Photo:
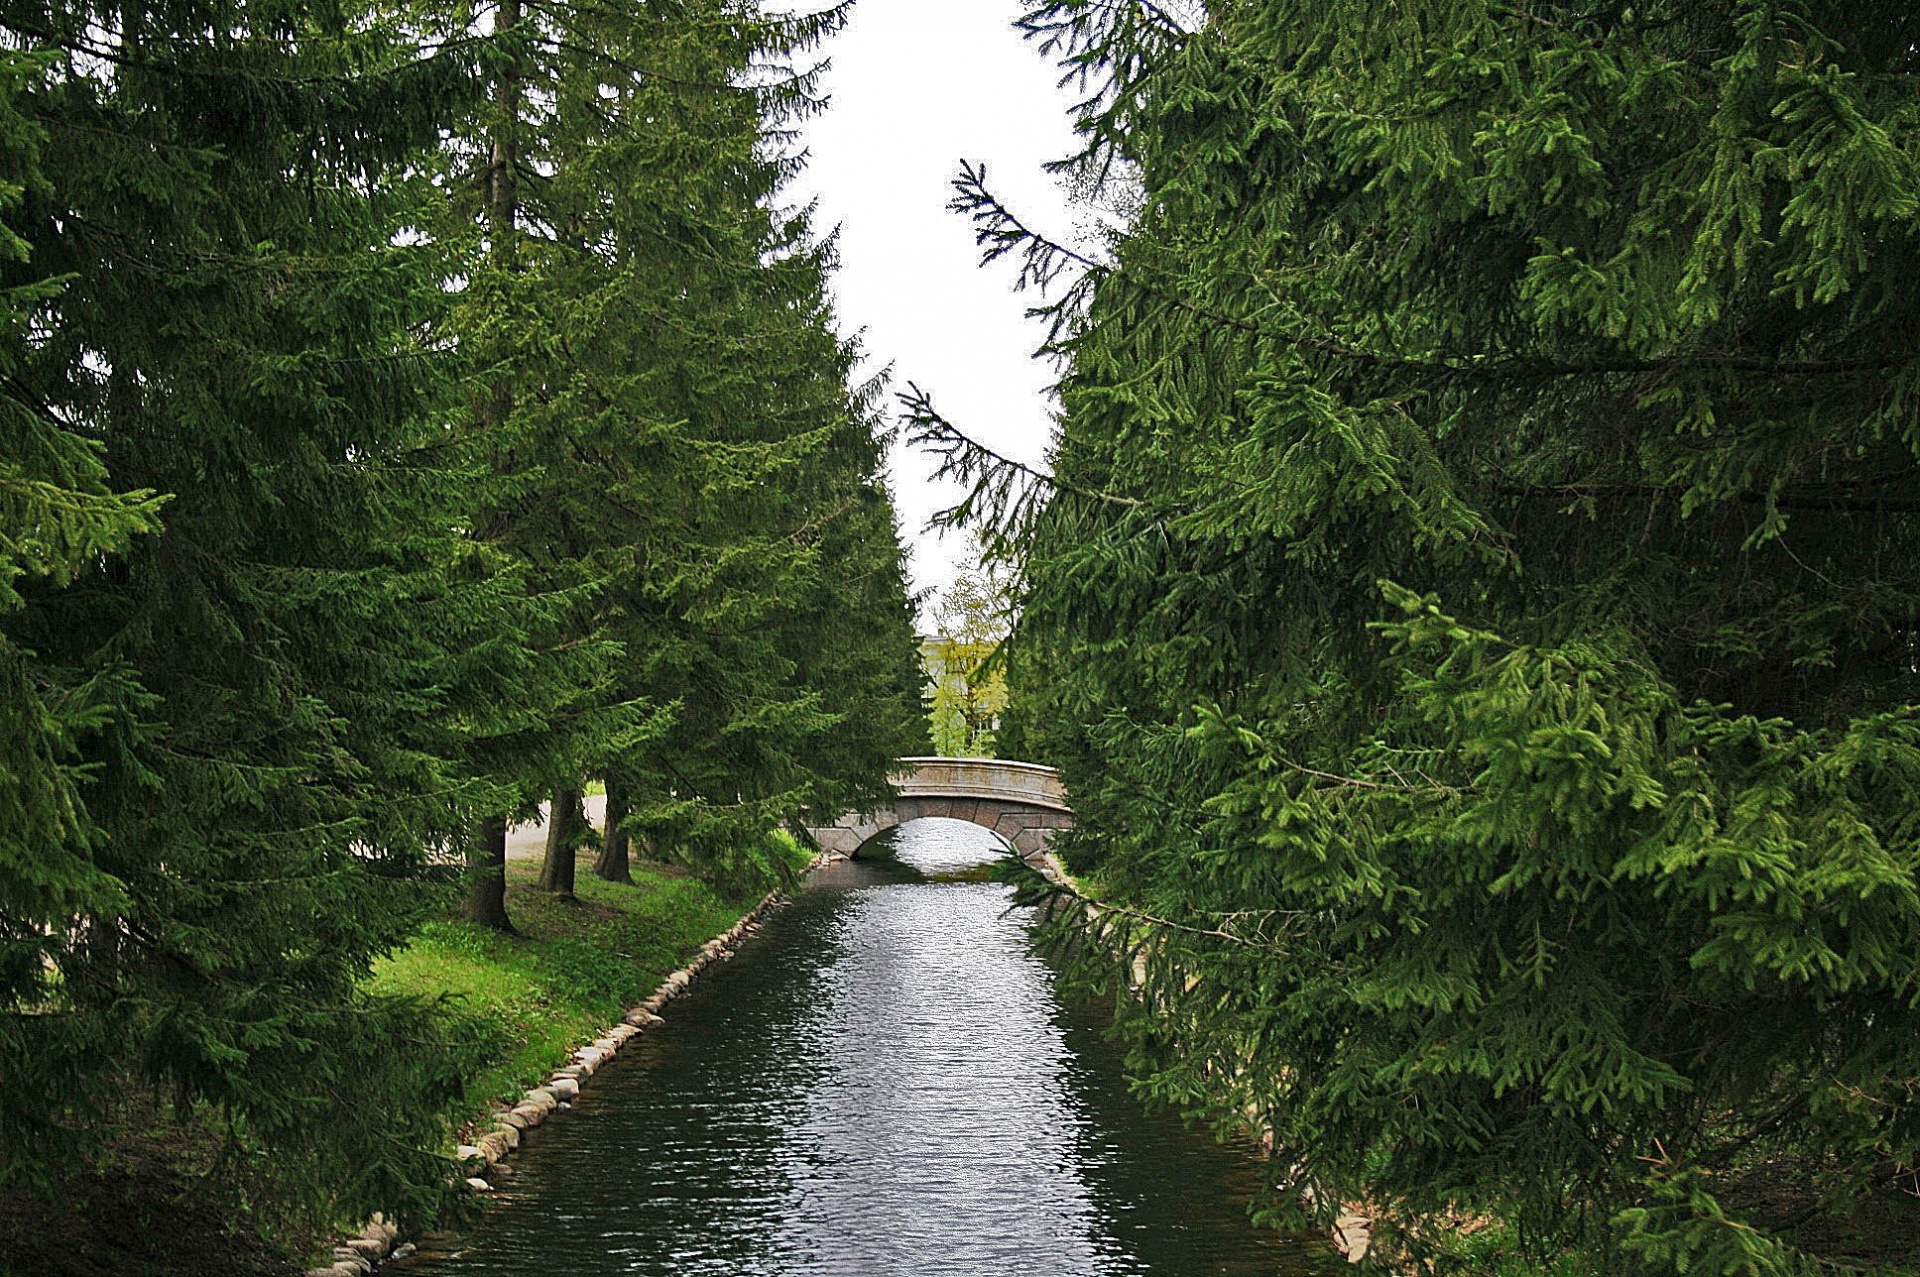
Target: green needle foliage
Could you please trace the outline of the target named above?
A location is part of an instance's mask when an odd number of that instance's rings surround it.
[[[811,102],[811,76],[784,66],[842,16],[782,20],[744,3],[503,6],[176,2],[53,6],[0,2],[0,1092],[29,1098],[0,1112],[0,1187],[55,1178],[123,1087],[152,1087],[222,1135],[266,1197],[322,1220],[434,1216],[459,1178],[442,1151],[472,1068],[450,1016],[368,985],[369,969],[447,907],[466,856],[483,919],[504,926],[497,855],[507,826],[544,794],[617,772],[642,832],[664,831],[709,876],[751,881],[792,871],[775,829],[802,810],[877,798],[893,757],[918,745],[912,633],[871,390],[847,386],[855,352],[833,335],[824,287],[832,249],[777,198],[792,168],[781,123]]]
[[[1798,1272],[1788,1221],[1747,1218],[1722,1187],[1752,1162],[1786,1158],[1838,1210],[1920,1160],[1920,664],[1920,467],[1913,269],[1920,186],[1915,14],[1907,5],[1780,0],[1634,4],[1241,0],[1179,13],[1138,0],[1038,5],[1026,27],[1086,76],[1085,151],[1069,167],[1132,210],[1104,248],[1074,253],[1022,227],[970,169],[959,190],[987,248],[1055,287],[1065,420],[1050,482],[1040,486],[975,448],[917,398],[918,429],[979,485],[970,514],[993,508],[1026,576],[1011,676],[1023,747],[1064,768],[1080,824],[1070,854],[1123,908],[1100,916],[1145,983],[1120,1002],[1146,1094],[1232,1124],[1250,1113],[1274,1132],[1282,1214],[1299,1222],[1366,1201],[1418,1250],[1421,1222],[1460,1208],[1509,1216],[1530,1248],[1582,1250],[1634,1271]]]
[[[833,335],[825,289],[832,244],[816,242],[805,214],[778,204],[791,168],[783,125],[814,107],[814,74],[792,63],[843,21],[843,9],[786,19],[747,4],[712,2],[611,7],[590,3],[501,11],[511,61],[497,71],[493,109],[476,117],[466,210],[481,236],[468,241],[473,280],[456,318],[482,387],[476,411],[504,492],[481,520],[483,535],[520,558],[531,580],[574,599],[556,641],[612,643],[622,655],[573,701],[579,711],[519,768],[524,792],[551,791],[559,808],[587,776],[606,775],[621,831],[739,887],[786,872],[784,859],[761,854],[767,831],[801,811],[878,800],[892,759],[917,745],[912,632],[871,392],[849,392],[855,351]],[[568,892],[578,837],[551,843],[546,885]],[[464,11],[449,19],[456,30],[479,22]]]
[[[463,587],[456,538],[462,483],[440,454],[445,381],[422,335],[443,294],[438,254],[401,243],[432,191],[412,176],[448,104],[477,79],[470,57],[421,57],[414,41],[362,10],[210,3],[0,8],[0,26],[15,47],[4,115],[10,170],[4,541],[10,549],[0,652],[5,653],[5,885],[0,888],[0,1086],[42,1102],[7,1106],[0,1179],[44,1173],[43,1154],[124,1086],[154,1086],[229,1135],[292,1200],[320,1211],[432,1210],[446,1192],[437,1113],[458,1086],[454,1055],[416,1005],[358,992],[370,961],[400,943],[437,898],[421,865],[454,826],[463,781],[443,757],[462,651],[498,616],[491,587]]]
[[[134,535],[154,531],[161,501],[148,492],[117,493],[111,489],[101,447],[34,397],[21,382],[22,352],[34,332],[36,315],[60,295],[64,280],[50,279],[32,265],[32,244],[5,225],[0,246],[13,278],[0,300],[6,338],[0,399],[0,609],[15,613],[26,605],[19,588],[47,581],[62,586],[86,570],[95,557],[124,550]],[[110,693],[105,686],[88,687],[80,672],[53,668],[0,632],[0,734],[10,763],[0,781],[0,861],[14,910],[24,917],[50,918],[81,902],[112,906],[118,889],[88,863],[78,805],[78,773],[72,765],[75,734],[97,724],[96,712]],[[26,192],[46,189],[40,163],[45,131],[20,108],[19,97],[49,66],[45,59],[10,53],[0,67],[0,157],[9,180],[0,190],[7,214],[16,214]],[[43,845],[45,855],[28,854]]]

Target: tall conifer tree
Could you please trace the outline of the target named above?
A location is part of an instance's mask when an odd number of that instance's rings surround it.
[[[831,247],[813,243],[805,216],[776,210],[791,163],[781,157],[780,121],[812,105],[812,74],[792,65],[842,14],[782,19],[745,4],[542,6],[515,26],[517,105],[493,117],[492,171],[513,170],[513,212],[489,212],[489,261],[468,298],[466,328],[502,398],[495,451],[510,482],[485,526],[551,588],[574,592],[574,633],[615,640],[626,653],[619,674],[596,687],[589,699],[627,724],[581,718],[540,754],[557,811],[570,809],[585,775],[607,773],[616,819],[623,807],[652,846],[678,849],[713,870],[737,857],[748,881],[767,869],[750,850],[801,806],[881,793],[890,758],[912,744],[911,630],[890,503],[881,480],[871,398],[848,391],[853,352],[833,336],[823,289]],[[555,825],[542,885],[566,893],[584,828]],[[618,878],[624,829],[615,836],[605,871]],[[822,647],[827,627],[847,641]]]
[[[1037,7],[1027,27],[1090,77],[1079,172],[1127,193],[1139,211],[1097,258],[1035,236],[969,172],[959,195],[990,249],[1067,288],[1058,310],[1065,424],[1044,503],[916,400],[922,433],[997,494],[1026,583],[1012,679],[1027,744],[1065,769],[1081,827],[1070,848],[1123,906],[1101,916],[1144,950],[1145,985],[1124,1011],[1148,1093],[1230,1122],[1251,1111],[1274,1130],[1283,1201],[1301,1220],[1365,1199],[1383,1220],[1417,1224],[1462,1208],[1505,1213],[1531,1246],[1580,1248],[1649,1270],[1796,1272],[1790,1219],[1741,1215],[1740,1172],[1776,1156],[1813,1170],[1837,1210],[1920,1158],[1920,998],[1920,779],[1915,294],[1909,285],[1920,191],[1914,14],[1873,3],[1213,3],[1185,15],[1164,5],[1066,0]]]
[[[398,943],[437,897],[417,881],[424,857],[458,825],[463,782],[445,761],[468,649],[500,631],[490,574],[466,572],[452,531],[467,515],[444,448],[444,380],[424,336],[444,294],[438,254],[404,242],[430,195],[417,181],[444,122],[477,79],[470,49],[422,52],[386,15],[336,6],[211,4],[0,5],[13,54],[5,118],[19,181],[7,219],[14,324],[5,331],[9,422],[0,450],[10,562],[0,650],[37,723],[20,756],[10,731],[2,793],[39,793],[0,837],[5,856],[86,888],[38,894],[1,887],[0,1085],[44,1102],[7,1107],[0,1175],[36,1174],[49,1136],[99,1109],[102,1091],[147,1079],[226,1126],[291,1196],[320,1209],[425,1211],[447,1191],[436,1117],[457,1079],[420,1009],[368,998],[358,988],[372,958]],[[143,492],[166,494],[161,529]]]

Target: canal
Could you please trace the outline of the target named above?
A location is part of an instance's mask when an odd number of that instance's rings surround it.
[[[857,861],[826,868],[732,961],[715,968],[593,1081],[573,1107],[533,1134],[481,1222],[443,1250],[405,1263],[407,1277],[654,1277],[751,1277],[807,1273],[831,1277],[1179,1277],[1302,1274],[1326,1269],[1304,1245],[1249,1225],[1245,1206],[1258,1174],[1249,1150],[1221,1146],[1170,1117],[1148,1117],[1130,1095],[1096,1013],[1064,1003],[1002,883],[940,880],[998,854],[990,834],[958,821],[918,820],[891,833],[897,861]]]

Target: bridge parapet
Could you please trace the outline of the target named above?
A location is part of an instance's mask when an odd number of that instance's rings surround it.
[[[915,757],[902,759],[894,778],[898,794],[904,798],[972,798],[1024,804],[1055,811],[1071,812],[1064,785],[1055,769],[1037,764],[1008,760],[972,758]]]

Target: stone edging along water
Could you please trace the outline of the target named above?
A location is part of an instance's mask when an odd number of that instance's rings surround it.
[[[621,1021],[570,1054],[574,1063],[555,1070],[543,1084],[527,1091],[520,1103],[495,1113],[496,1124],[473,1143],[460,1145],[455,1154],[471,1172],[464,1182],[475,1194],[493,1191],[488,1175],[497,1175],[508,1158],[519,1146],[524,1132],[540,1125],[554,1112],[571,1103],[587,1080],[629,1041],[664,1021],[658,1013],[711,965],[730,958],[740,943],[757,930],[766,915],[788,901],[781,892],[771,892],[726,931],[708,941],[688,964],[670,974],[650,995],[628,1011]],[[383,1260],[406,1258],[415,1248],[401,1241],[400,1230],[377,1214],[359,1235],[344,1239],[333,1252],[335,1262],[310,1269],[304,1277],[367,1277]],[[1331,1232],[1337,1250],[1351,1262],[1361,1262],[1370,1248],[1373,1220],[1353,1205],[1343,1209]],[[1023,858],[1049,881],[1079,895],[1079,888],[1058,859],[1048,852]],[[823,852],[807,867],[806,874],[846,856]],[[1257,1114],[1247,1115],[1256,1133],[1261,1127]]]
[[[705,943],[691,962],[667,976],[654,992],[628,1011],[621,1021],[571,1053],[572,1063],[555,1070],[543,1084],[526,1091],[520,1103],[493,1113],[495,1124],[471,1144],[460,1144],[455,1155],[469,1172],[464,1184],[476,1194],[493,1191],[488,1175],[499,1176],[507,1159],[519,1148],[524,1132],[544,1123],[555,1111],[568,1106],[591,1076],[632,1040],[663,1021],[659,1012],[712,965],[730,958],[740,943],[759,929],[763,917],[788,901],[785,895],[776,891],[765,896],[729,929]],[[364,1277],[387,1259],[402,1259],[413,1253],[413,1244],[402,1242],[400,1230],[377,1213],[359,1234],[345,1238],[333,1251],[333,1262],[307,1270],[306,1277]],[[808,868],[809,874],[830,859],[822,854]]]

